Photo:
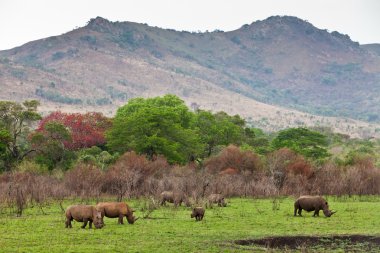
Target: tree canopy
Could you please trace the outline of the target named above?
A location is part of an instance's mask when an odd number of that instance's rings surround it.
[[[194,128],[194,114],[190,112],[188,108],[181,99],[173,95],[166,95],[163,97],[158,97],[145,99],[141,98],[132,99],[125,105],[119,108],[114,119],[112,128],[106,133],[107,144],[110,149],[122,153],[126,151],[133,150],[139,153],[147,154],[150,159],[157,155],[161,154],[167,157],[169,162],[175,162],[184,163],[197,157],[202,149],[197,132]]]
[[[37,107],[39,106],[39,102],[35,100],[31,100],[29,101],[25,101],[21,104],[17,102],[9,101],[0,101],[0,122],[1,140],[0,149],[3,149],[2,157],[4,165],[8,170],[11,165],[11,163],[22,159],[26,155],[32,151],[28,146],[25,140],[28,132],[30,124],[41,119],[40,115],[37,111]]]
[[[233,116],[228,115],[224,112],[219,112],[215,114],[209,111],[198,110],[196,114],[196,124],[201,140],[206,146],[206,152],[205,156],[208,157],[212,154],[216,146],[222,145],[226,146],[230,144],[241,144],[244,138],[245,130],[244,132],[245,121],[237,115]]]
[[[290,128],[285,130],[280,131],[276,137],[272,140],[272,146],[274,149],[278,149],[286,147],[304,156],[315,160],[319,159],[323,159],[329,156],[326,148],[328,144],[326,136],[318,132],[313,131],[305,128]]]
[[[64,143],[70,140],[71,138],[69,130],[61,123],[52,121],[44,124],[44,128],[39,131],[36,131],[31,137],[31,142],[33,147],[36,152],[36,162],[42,165],[46,165],[48,169],[52,169],[61,163],[69,162],[69,159],[63,159],[67,157],[68,152],[65,148]]]
[[[57,122],[65,126],[68,130],[70,134],[70,138],[64,141],[65,147],[70,150],[78,150],[84,148],[88,148],[94,146],[101,146],[105,144],[105,131],[110,128],[111,124],[111,120],[100,113],[94,112],[82,114],[80,113],[65,113],[57,111],[59,112],[54,112],[43,118],[40,122],[37,131],[43,131],[47,123],[53,122]]]

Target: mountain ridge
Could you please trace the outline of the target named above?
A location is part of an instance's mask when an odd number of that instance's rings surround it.
[[[4,86],[0,98],[20,101],[27,98],[39,98],[46,107],[65,110],[99,110],[109,115],[113,114],[115,109],[132,97],[161,95],[171,93],[178,95],[189,104],[196,104],[205,109],[243,112],[244,116],[257,123],[265,118],[265,113],[244,108],[251,106],[271,111],[280,111],[286,114],[309,115],[301,118],[314,117],[322,121],[323,117],[310,115],[306,113],[353,118],[353,123],[363,119],[377,124],[361,123],[371,125],[371,135],[375,134],[380,115],[380,57],[376,52],[376,46],[366,46],[350,40],[349,36],[316,28],[311,24],[295,17],[276,16],[227,32],[220,31],[197,33],[158,28],[131,22],[112,22],[100,17],[91,19],[87,25],[64,34],[30,42],[18,47],[0,52],[0,83]],[[246,101],[243,106],[236,104],[233,100]],[[272,129],[277,127],[275,123],[268,123]]]

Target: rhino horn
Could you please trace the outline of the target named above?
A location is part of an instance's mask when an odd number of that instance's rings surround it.
[[[331,211],[331,215],[335,214],[337,211]]]

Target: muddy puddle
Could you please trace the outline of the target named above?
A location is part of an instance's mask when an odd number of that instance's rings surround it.
[[[239,240],[235,241],[236,244],[244,246],[251,246],[262,247],[268,249],[280,249],[297,250],[315,252],[334,250],[342,250],[345,252],[380,252],[380,237],[375,236],[357,235],[335,235],[331,236],[323,236],[319,237],[315,236],[296,236],[274,237],[268,237],[259,239],[245,240]]]

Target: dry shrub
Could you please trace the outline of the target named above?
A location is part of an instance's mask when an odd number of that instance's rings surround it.
[[[205,204],[205,199],[208,194],[211,182],[214,180],[214,176],[207,172],[203,170],[197,173],[193,173],[189,176],[184,178],[185,184],[187,187],[183,187],[182,190],[184,191],[185,195],[192,198],[192,204],[195,205],[199,205],[201,206]]]
[[[63,207],[63,203],[66,198],[70,195],[70,191],[66,188],[64,184],[61,180],[57,180],[57,183],[53,184],[50,185],[51,196],[54,200],[58,201],[58,203],[60,207],[62,212],[65,212],[65,208]]]
[[[238,170],[239,172],[248,170],[249,171],[260,171],[263,167],[259,156],[255,154],[251,151],[243,151],[238,147],[233,145],[229,145],[229,146],[222,150],[220,154],[216,156],[209,158],[205,163],[205,168],[212,173],[218,173],[229,168]]]
[[[73,194],[77,197],[79,197],[83,200],[89,200],[90,198],[94,198],[98,199],[100,195],[103,183],[103,174],[101,169],[92,164],[86,164],[80,163],[72,169],[66,172],[64,179],[64,183],[67,189]]]
[[[311,182],[311,194],[316,195],[340,195],[344,194],[343,169],[332,163],[327,163],[320,168],[315,170],[314,175],[310,180]]]
[[[31,196],[31,190],[35,184],[35,177],[33,173],[27,172],[9,172],[11,173],[6,173],[2,175],[0,181],[2,185],[3,190],[1,199],[6,203],[6,207],[10,209],[11,213],[16,213],[17,216],[21,216],[24,209],[26,208]]]
[[[36,204],[40,209],[43,214],[45,214],[43,207],[49,203],[49,199],[53,197],[55,197],[53,193],[53,189],[58,186],[62,186],[58,180],[52,177],[45,175],[36,175],[35,180],[35,182],[33,186],[30,190],[31,194],[31,200],[30,200],[32,204]]]
[[[295,196],[306,195],[310,194],[311,186],[311,185],[307,177],[303,175],[299,174],[288,174],[286,177],[285,182],[281,190],[281,194],[286,195],[293,195]]]
[[[344,191],[350,195],[355,194],[359,195],[378,194],[380,193],[380,173],[379,169],[374,168],[371,166],[367,167],[361,166],[355,166],[348,168],[345,174],[345,187]]]
[[[297,154],[293,151],[287,148],[282,148],[267,155],[267,164],[269,175],[271,180],[278,190],[278,193],[285,194],[299,195],[308,193],[311,189],[311,185],[310,179],[312,179],[314,173],[311,164],[306,161],[302,156]]]
[[[314,174],[312,167],[302,156],[296,156],[293,161],[289,161],[285,168],[285,177],[283,180],[282,186],[280,190],[282,194],[299,196],[306,194],[310,194],[312,187],[312,178]]]
[[[279,190],[282,189],[287,173],[287,167],[289,164],[297,159],[297,154],[293,151],[287,148],[283,148],[278,150],[277,150],[267,155],[267,167],[269,174],[269,175],[272,179],[275,185]]]
[[[49,204],[49,200],[58,200],[57,192],[61,196],[65,191],[62,182],[56,178],[47,174],[38,174],[30,172],[17,172],[4,173],[0,177],[0,200],[11,212],[21,216],[24,209],[28,206],[38,206],[43,214],[45,214],[43,207]],[[67,196],[65,195],[62,199]]]
[[[313,174],[313,172],[311,164],[306,161],[303,157],[299,156],[293,161],[289,162],[287,166],[286,167],[286,174],[288,175],[290,174],[295,175],[299,175],[307,177],[305,178],[310,178]]]
[[[278,190],[272,178],[265,176],[262,177],[256,181],[252,181],[251,183],[250,190],[251,188],[250,195],[253,196],[260,197],[264,197],[277,196],[278,194]]]
[[[209,191],[207,195],[214,193],[221,194],[227,197],[238,196],[246,196],[247,194],[247,190],[246,186],[250,183],[251,177],[245,177],[244,175],[240,174],[236,174],[234,175],[225,175],[221,176],[219,175],[214,178],[210,183]],[[246,174],[245,172],[242,173]]]
[[[150,162],[148,159],[147,170],[149,173],[146,175],[152,175],[155,177],[162,177],[163,175],[164,174],[170,171],[171,166],[168,164],[167,160],[164,156],[158,155],[160,156],[155,156]]]
[[[222,176],[225,175],[235,175],[239,173],[237,169],[232,168],[228,168],[224,170],[223,170],[218,174]]]
[[[106,174],[106,183],[104,189],[107,193],[114,194],[117,196],[117,200],[120,201],[127,195],[128,198],[135,197],[141,195],[141,191],[144,180],[155,171],[152,171],[165,162],[159,159],[156,163],[154,162],[150,163],[145,156],[139,155],[132,151],[126,153],[119,158],[114,165],[110,167]]]

